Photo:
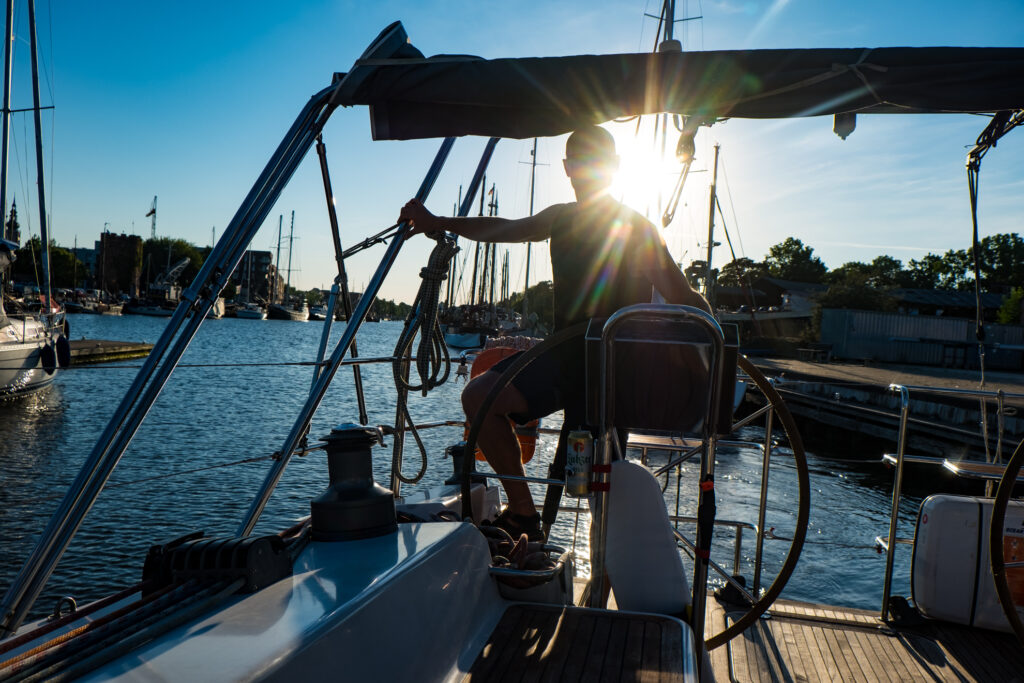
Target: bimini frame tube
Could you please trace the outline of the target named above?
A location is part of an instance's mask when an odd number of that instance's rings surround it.
[[[346,326],[343,334],[331,356],[328,366],[321,371],[307,398],[280,451],[280,457],[274,463],[237,533],[241,537],[251,533],[280,478],[294,450],[304,434],[330,383],[352,345],[356,334],[367,314],[405,239],[409,229],[408,222],[403,222],[391,243]],[[416,195],[417,200],[425,201],[448,156],[455,138],[445,138]]]
[[[266,217],[333,110],[327,103],[337,86],[332,85],[313,96],[300,113],[257,180],[190,287],[183,293],[181,301],[63,500],[49,522],[34,550],[12,583],[0,607],[0,638],[13,633],[22,622],[147,414],[182,356]]]

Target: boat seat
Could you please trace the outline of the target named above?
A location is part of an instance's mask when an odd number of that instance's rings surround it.
[[[623,610],[676,615],[683,615],[691,600],[691,593],[662,494],[660,484],[647,468],[633,461],[613,461],[610,481],[606,546],[606,566],[618,608]]]
[[[515,604],[506,609],[463,681],[517,680],[654,681],[677,682],[697,680],[691,630],[685,623],[672,617],[595,609],[528,604]]]

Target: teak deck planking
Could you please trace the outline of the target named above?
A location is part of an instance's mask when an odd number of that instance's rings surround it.
[[[876,614],[862,610],[780,600],[772,607],[771,616],[710,653],[710,661],[717,681],[976,681],[1024,682],[1024,650],[1012,635],[932,621],[913,627],[895,627],[881,622]],[[722,631],[729,620],[742,614],[742,610],[729,611],[714,598],[709,597],[706,636]]]

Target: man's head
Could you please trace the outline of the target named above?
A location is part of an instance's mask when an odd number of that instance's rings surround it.
[[[585,199],[604,191],[611,185],[614,175],[618,168],[619,158],[616,154],[614,139],[608,131],[598,126],[590,126],[576,130],[571,134],[566,143],[566,156],[563,165],[579,200]]]

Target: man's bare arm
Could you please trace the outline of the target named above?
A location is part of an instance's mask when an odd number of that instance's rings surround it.
[[[699,293],[694,290],[678,266],[673,261],[661,237],[653,227],[649,228],[653,234],[650,240],[656,266],[650,274],[651,283],[660,292],[667,302],[672,304],[693,306],[713,315],[710,305]]]
[[[524,242],[545,240],[550,237],[553,223],[558,214],[559,205],[549,207],[531,217],[516,219],[508,219],[497,217],[468,217],[462,218],[437,216],[428,211],[420,201],[414,199],[407,203],[401,211],[400,220],[408,220],[414,226],[409,235],[445,230],[475,241],[488,242]]]

